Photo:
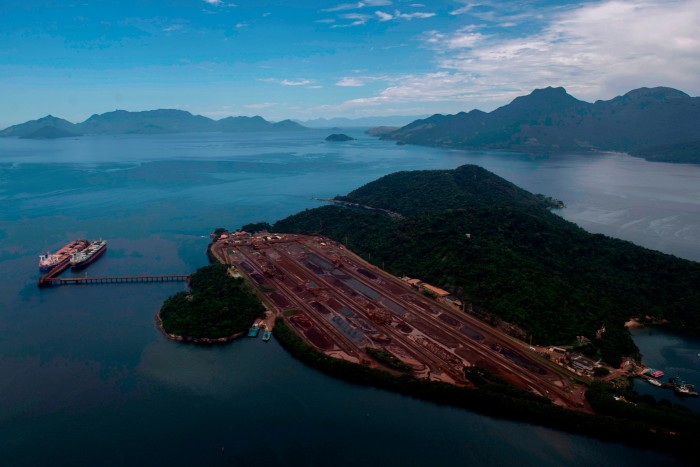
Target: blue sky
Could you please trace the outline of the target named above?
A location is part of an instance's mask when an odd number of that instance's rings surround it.
[[[637,87],[668,85],[697,96],[700,92],[700,0],[526,1],[410,0],[361,0],[357,2],[232,0],[109,1],[1,0],[0,5],[0,127],[51,114],[76,121],[113,109],[140,110],[159,108],[177,108],[216,118],[232,115],[261,115],[270,120],[446,113],[478,108],[488,111],[540,86],[564,86],[572,95],[585,100],[607,99]]]

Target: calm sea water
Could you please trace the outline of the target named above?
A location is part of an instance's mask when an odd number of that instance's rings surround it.
[[[0,139],[0,452],[2,465],[415,465],[467,464],[472,465],[633,465],[673,463],[667,456],[529,425],[490,418],[381,391],[340,382],[300,365],[274,342],[244,339],[222,347],[205,348],[169,342],[155,330],[153,318],[163,300],[184,287],[180,284],[135,284],[37,289],[37,254],[58,248],[73,238],[107,238],[111,249],[86,272],[91,275],[187,273],[206,263],[207,234],[217,226],[235,228],[250,221],[274,220],[319,204],[310,198],[339,195],[383,175],[400,170],[456,167],[465,163],[476,163],[530,190],[561,198],[569,207],[561,214],[590,230],[610,234],[690,259],[700,261],[700,167],[654,164],[621,155],[573,156],[537,159],[514,154],[474,153],[395,145],[349,131],[359,140],[346,143],[324,143],[325,130],[299,134],[124,136],[39,141]]]

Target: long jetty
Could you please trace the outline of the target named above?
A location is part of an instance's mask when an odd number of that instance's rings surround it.
[[[190,275],[160,275],[138,276],[93,277],[86,277],[64,278],[55,277],[55,275],[48,274],[39,279],[38,286],[42,288],[45,287],[63,285],[80,285],[101,284],[124,283],[164,282],[170,282],[185,281],[189,279]]]

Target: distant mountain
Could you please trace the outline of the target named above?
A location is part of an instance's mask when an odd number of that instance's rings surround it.
[[[322,128],[326,129],[337,128],[367,127],[384,126],[392,126],[399,127],[407,124],[419,118],[423,118],[423,116],[383,116],[379,117],[368,117],[352,119],[348,118],[333,118],[329,119],[321,118],[303,121],[298,121],[305,126],[312,128]]]
[[[662,87],[637,89],[608,101],[598,101],[593,104],[576,99],[561,88],[548,87],[514,99],[511,103],[488,113],[477,110],[450,115],[434,115],[428,118],[416,121],[381,137],[406,144],[416,144],[471,149],[503,149],[527,152],[622,151],[644,157],[656,151],[680,144],[684,148],[681,156],[655,154],[655,160],[700,163],[700,153],[688,151],[688,142],[700,140],[700,99],[671,88]]]
[[[288,119],[272,124],[272,129],[276,131],[292,131],[307,130],[308,128],[298,123]]]
[[[13,136],[18,137],[26,137],[45,128],[54,128],[63,132],[71,133],[71,136],[80,134],[80,131],[76,125],[66,120],[49,115],[47,116],[36,120],[32,120],[21,124],[11,126],[1,131],[0,132],[0,137],[9,137]],[[50,132],[53,130],[42,130],[45,132]]]
[[[228,117],[217,121],[200,115],[194,115],[186,111],[171,109],[154,110],[135,112],[120,110],[94,115],[83,122],[76,124],[51,116],[12,126],[0,132],[0,136],[15,136],[29,138],[54,138],[65,132],[64,136],[112,134],[159,134],[163,133],[206,132],[297,131],[307,129],[303,126],[290,120],[273,123],[258,116],[252,117]]]
[[[120,134],[179,133],[188,132],[215,131],[215,123],[212,119],[192,114],[183,110],[161,109],[159,110],[149,110],[142,112],[128,112],[124,110],[117,110],[98,115],[94,115],[77,126],[86,134],[93,135],[109,134],[111,135]]]
[[[54,139],[70,137],[74,137],[81,136],[81,134],[68,131],[52,126],[44,126],[32,132],[19,137],[22,139]]]
[[[131,112],[120,110],[92,116],[77,126],[86,134],[141,134],[164,133],[197,132],[216,131],[216,122],[206,117],[193,115],[186,111],[171,109],[160,109],[151,111]]]

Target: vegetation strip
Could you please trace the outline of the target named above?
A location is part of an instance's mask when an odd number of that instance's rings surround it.
[[[634,421],[603,415],[593,415],[568,410],[549,404],[546,400],[517,390],[506,395],[501,389],[493,390],[486,385],[476,390],[444,383],[424,380],[405,375],[395,376],[385,371],[370,368],[328,356],[307,344],[286,323],[283,318],[277,317],[273,331],[278,341],[293,356],[309,366],[337,378],[351,383],[371,386],[392,391],[424,400],[466,409],[486,415],[539,424],[558,429],[611,441],[622,442],[640,447],[660,449],[678,456],[690,456],[686,448],[700,441],[697,417],[692,416],[687,429],[671,432],[640,421]]]

